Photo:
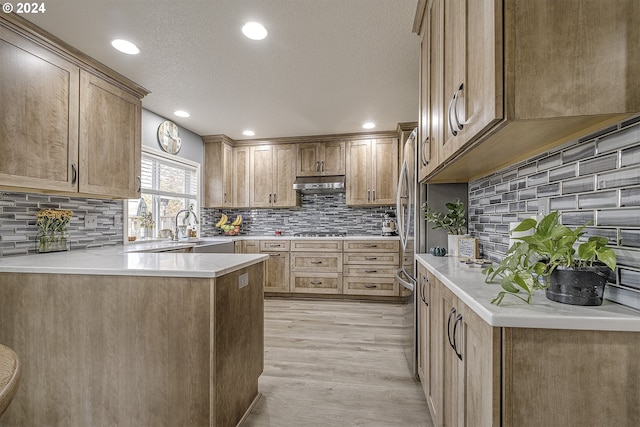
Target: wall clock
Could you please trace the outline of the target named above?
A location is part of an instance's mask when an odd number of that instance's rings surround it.
[[[164,151],[171,154],[175,154],[179,152],[181,147],[181,139],[179,136],[179,130],[177,125],[171,121],[167,120],[167,121],[162,122],[158,128],[158,140],[159,144]]]

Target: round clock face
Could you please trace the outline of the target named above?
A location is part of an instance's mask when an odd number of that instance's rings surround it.
[[[174,154],[178,153],[181,147],[181,140],[179,136],[179,131],[178,126],[174,123],[170,121],[165,121],[160,124],[158,131],[158,140],[161,147],[165,152],[169,153]]]

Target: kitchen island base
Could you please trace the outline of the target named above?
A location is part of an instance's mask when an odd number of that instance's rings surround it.
[[[14,349],[23,363],[23,378],[15,399],[3,417],[3,425],[89,426],[93,425],[146,426],[232,426],[239,422],[258,396],[258,377],[262,374],[264,357],[263,299],[264,263],[260,262],[215,278],[168,277],[106,275],[0,273],[0,341]]]

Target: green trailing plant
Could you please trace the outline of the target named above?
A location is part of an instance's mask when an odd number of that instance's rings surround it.
[[[594,267],[600,262],[613,270],[616,266],[616,256],[613,250],[606,246],[608,242],[607,238],[599,236],[593,236],[581,244],[576,244],[583,234],[586,224],[573,230],[559,222],[559,213],[555,211],[540,220],[530,218],[521,222],[512,232],[523,232],[532,231],[531,235],[515,238],[519,241],[510,248],[505,257],[497,266],[491,266],[483,269],[487,283],[492,282],[499,276],[503,290],[491,302],[499,305],[508,293],[529,304],[534,290],[546,289],[549,285],[549,277],[557,267],[579,268]]]
[[[424,203],[422,207],[425,214],[425,219],[429,222],[434,224],[433,229],[443,228],[448,234],[461,235],[466,233],[466,212],[464,204],[461,202],[459,198],[455,198],[452,202],[446,203],[447,213],[440,213],[430,208],[427,203]]]

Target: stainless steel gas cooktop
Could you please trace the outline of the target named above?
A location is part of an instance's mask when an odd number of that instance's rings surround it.
[[[304,232],[294,233],[294,237],[344,237],[348,234],[345,232],[319,232],[312,231],[308,232]]]

